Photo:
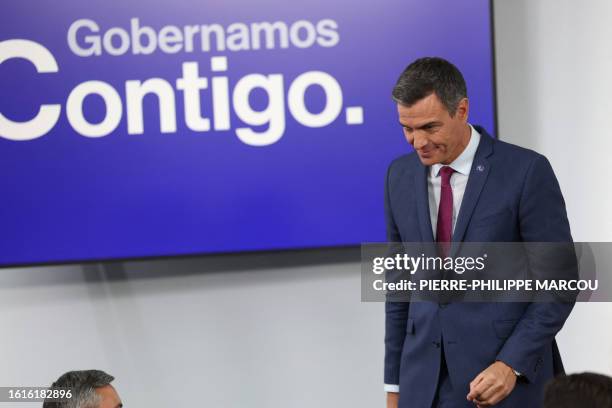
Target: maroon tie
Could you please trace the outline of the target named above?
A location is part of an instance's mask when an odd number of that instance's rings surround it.
[[[441,183],[441,189],[440,200],[437,219],[437,223],[436,240],[440,249],[441,253],[440,255],[444,257],[448,255],[452,234],[453,199],[450,181],[451,175],[455,172],[450,166],[445,166],[440,169]]]

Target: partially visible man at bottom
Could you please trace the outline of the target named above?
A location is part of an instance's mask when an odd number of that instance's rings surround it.
[[[70,399],[59,401],[50,401],[46,400],[43,404],[43,408],[119,408],[123,407],[121,400],[115,389],[111,384],[114,379],[114,377],[100,370],[85,370],[83,371],[71,371],[64,374],[55,382],[52,384],[51,388],[59,388],[70,389],[72,394]]]
[[[548,383],[545,389],[544,408],[612,408],[612,378],[605,375],[589,372],[558,376]]]

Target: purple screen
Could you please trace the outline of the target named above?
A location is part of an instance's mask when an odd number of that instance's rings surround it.
[[[443,56],[458,66],[466,78],[470,100],[470,121],[494,133],[495,116],[490,4],[488,0],[445,1],[441,0],[319,1],[180,0],[115,2],[63,0],[46,2],[28,0],[4,4],[0,17],[0,190],[1,266],[241,251],[339,246],[384,240],[383,192],[386,168],[393,158],[411,151],[400,129],[390,91],[406,64],[421,56]]]

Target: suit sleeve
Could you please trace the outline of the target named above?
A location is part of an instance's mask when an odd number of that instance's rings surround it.
[[[549,162],[544,156],[538,155],[528,171],[521,196],[518,212],[521,237],[523,242],[561,242],[571,243],[572,239],[564,201],[559,185]],[[543,360],[543,353],[547,346],[553,342],[555,335],[559,332],[574,306],[574,302],[559,302],[535,303],[529,305],[510,336],[498,354],[497,359],[503,361],[532,382]]]
[[[384,383],[387,385],[399,385],[399,376],[401,356],[405,335],[409,304],[408,302],[399,302],[386,300],[385,305],[385,348],[384,371]],[[397,227],[395,223],[391,209],[390,194],[389,190],[390,186],[389,182],[392,165],[388,168],[385,184],[385,214],[387,237],[387,242],[401,242],[402,240]],[[395,387],[386,387],[386,389],[396,391]]]

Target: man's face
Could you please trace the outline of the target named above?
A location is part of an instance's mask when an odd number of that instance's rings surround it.
[[[407,141],[414,147],[423,165],[428,166],[438,163],[449,164],[459,155],[468,144],[470,137],[470,129],[467,125],[468,107],[468,102],[466,98],[462,99],[453,117],[449,113],[436,94],[432,94],[418,101],[409,107],[398,103],[397,107],[400,121]]]
[[[119,408],[123,407],[121,400],[118,395],[115,389],[110,384],[103,387],[96,388],[95,390],[97,394],[101,397],[101,402],[98,408]]]

